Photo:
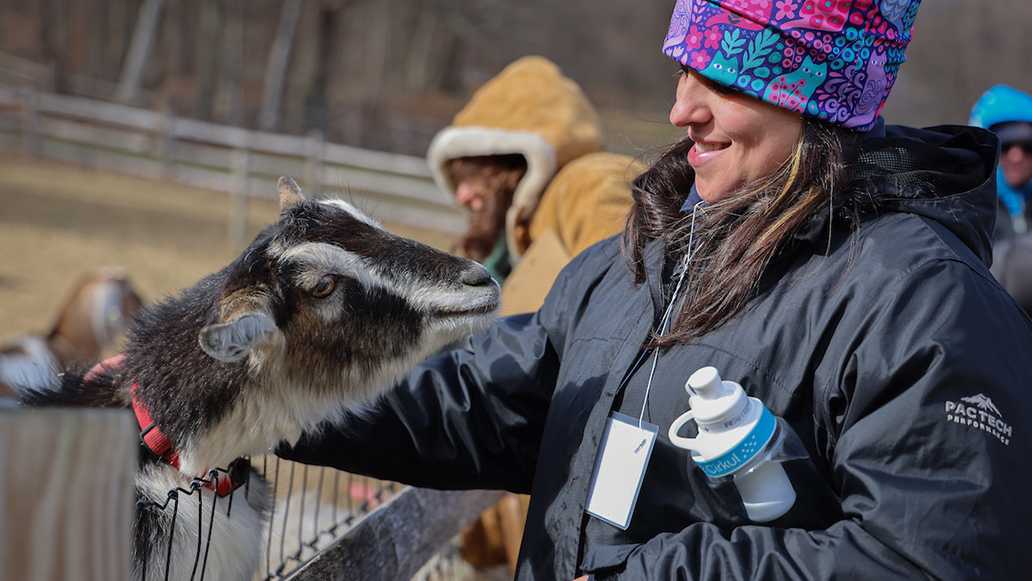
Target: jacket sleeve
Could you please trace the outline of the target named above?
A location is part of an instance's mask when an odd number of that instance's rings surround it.
[[[832,343],[848,345],[823,375],[828,382],[815,398],[815,416],[832,435],[826,458],[844,517],[825,530],[784,529],[771,526],[746,526],[724,531],[709,523],[692,523],[679,532],[660,535],[633,549],[623,568],[595,574],[598,579],[976,579],[1018,578],[1027,574],[1032,561],[1018,531],[1026,529],[1027,503],[1029,440],[1030,403],[1026,394],[1028,361],[1032,361],[1032,333],[1028,322],[999,287],[965,265],[941,261],[916,270],[880,295],[878,307],[842,319]]]
[[[281,457],[309,464],[316,464],[418,486],[445,489],[503,489],[519,492],[529,492],[538,449],[559,366],[557,345],[561,345],[564,329],[563,309],[559,305],[570,272],[564,272],[539,312],[499,319],[486,331],[471,338],[464,347],[436,356],[422,363],[399,384],[369,406],[347,412],[341,420],[315,434],[306,435],[293,446],[282,445],[276,452]]]

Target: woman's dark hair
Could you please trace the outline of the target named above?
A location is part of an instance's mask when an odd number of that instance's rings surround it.
[[[797,229],[818,212],[827,212],[843,170],[843,145],[850,139],[848,131],[805,118],[802,134],[792,155],[771,175],[718,202],[700,207],[695,214],[694,235],[692,229],[693,211],[681,209],[694,181],[694,174],[686,155],[693,144],[689,139],[675,144],[647,171],[636,179],[633,185],[634,202],[623,237],[624,252],[629,259],[637,284],[645,281],[644,247],[651,239],[666,242],[667,262],[682,257],[691,249],[691,256],[684,279],[690,284],[685,300],[668,333],[653,339],[655,347],[683,343],[712,331],[740,312],[754,295],[767,267]]]
[[[483,203],[481,207],[470,214],[469,228],[457,244],[457,250],[463,255],[476,260],[483,260],[490,254],[505,228],[506,214],[513,201],[514,192],[527,170],[527,163],[525,157],[519,154],[507,154],[503,155],[472,156],[453,159],[447,162],[445,170],[449,175],[452,183],[457,185],[463,180],[473,180],[483,195]]]

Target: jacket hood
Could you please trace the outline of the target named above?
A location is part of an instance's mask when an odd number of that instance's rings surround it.
[[[527,222],[533,214],[545,189],[557,171],[572,160],[601,149],[601,127],[597,114],[578,85],[563,75],[556,65],[545,58],[533,56],[517,60],[475,92],[471,100],[456,116],[452,124],[436,135],[428,151],[428,161],[438,187],[454,195],[455,186],[444,171],[447,161],[460,157],[511,154],[522,154],[527,160],[527,172],[516,189],[506,222],[511,255],[516,259],[521,255],[512,238],[513,227],[518,222]]]
[[[889,126],[882,133],[866,136],[846,149],[848,183],[842,196],[835,201],[834,219],[826,212],[819,212],[796,234],[797,238],[817,243],[827,239],[828,223],[842,224],[866,214],[893,212],[911,213],[939,222],[951,231],[988,266],[992,258],[991,242],[996,214],[996,188],[995,171],[998,155],[998,143],[995,135],[986,130],[964,126],[942,126],[923,129]]]

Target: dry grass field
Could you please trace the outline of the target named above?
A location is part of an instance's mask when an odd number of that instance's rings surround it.
[[[122,266],[146,301],[155,300],[193,282],[228,263],[240,249],[230,247],[227,231],[231,208],[230,197],[223,193],[77,168],[57,163],[33,161],[15,157],[0,157],[0,344],[16,335],[48,328],[66,292],[80,274],[100,266]],[[276,219],[278,208],[272,198],[255,200],[250,204],[248,238]],[[390,216],[376,216],[395,232],[447,249],[453,238],[434,231],[400,227],[390,223]]]

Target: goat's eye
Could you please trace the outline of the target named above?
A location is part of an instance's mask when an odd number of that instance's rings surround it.
[[[314,297],[320,299],[326,298],[335,290],[337,283],[336,277],[332,275],[323,275],[309,293]]]

